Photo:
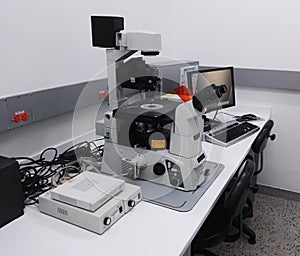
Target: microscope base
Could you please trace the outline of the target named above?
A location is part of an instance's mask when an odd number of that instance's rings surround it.
[[[186,191],[190,191],[194,190],[206,180],[206,176],[208,175],[207,170],[203,164],[205,160],[205,155],[203,152],[200,154],[191,158],[186,158],[171,154],[166,150],[147,150],[135,148],[132,148],[116,144],[106,141],[104,147],[104,154],[102,164],[102,172],[113,175],[114,174],[124,175],[126,173],[130,178],[144,180],[182,190]]]

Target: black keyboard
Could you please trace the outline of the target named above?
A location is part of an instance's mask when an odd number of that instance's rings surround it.
[[[233,122],[235,123],[229,125],[222,128],[213,130],[205,134],[205,140],[215,144],[220,145],[226,147],[231,145],[251,135],[260,129],[257,125],[252,124],[248,122]]]

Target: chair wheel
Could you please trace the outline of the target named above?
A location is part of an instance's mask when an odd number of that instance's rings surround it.
[[[254,238],[249,238],[248,241],[248,243],[253,245],[256,244],[256,239]]]
[[[242,213],[243,215],[243,219],[247,218],[251,218],[255,215],[253,215],[252,210],[251,208],[246,206],[246,208],[245,206]]]

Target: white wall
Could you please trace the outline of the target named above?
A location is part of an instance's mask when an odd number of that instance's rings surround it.
[[[229,0],[225,1],[217,0],[204,1],[194,0],[184,1],[174,0],[170,10],[173,15],[171,18],[172,44],[167,46],[172,56],[179,58],[200,60],[200,64],[213,66],[230,65],[239,67],[290,70],[300,70],[300,64],[299,60],[300,52],[299,44],[300,34],[297,27],[300,22],[299,12],[300,8],[300,2],[295,0],[282,1],[278,0],[253,0],[249,1]],[[259,178],[259,182],[266,185],[293,191],[300,192],[300,182],[299,153],[300,137],[298,133],[300,129],[300,91],[295,91],[238,87],[236,97],[238,103],[253,104],[273,107],[273,118],[275,122],[274,132],[278,135],[275,143],[269,143],[265,156],[265,169]]]
[[[0,5],[0,71],[1,75],[0,86],[0,97],[11,95],[90,80],[106,66],[105,49],[91,48],[90,19],[90,14],[125,16],[125,28],[130,30],[148,30],[162,33],[162,44],[168,38],[166,28],[169,21],[168,14],[169,1],[163,1],[153,0],[149,1],[131,0],[124,1],[118,0],[114,1],[92,0],[61,0],[43,1],[35,0],[21,1],[15,0],[7,1],[1,0]],[[81,133],[85,133],[94,128],[94,112],[93,107],[77,112],[75,123],[77,129],[73,129],[73,114],[68,114],[33,124],[29,126],[0,133],[0,154],[9,156],[34,155],[47,147],[71,140],[74,132],[76,136]]]
[[[273,131],[276,135],[276,140],[273,142],[269,142],[264,154],[264,168],[262,173],[258,177],[258,182],[262,184],[296,192],[300,192],[300,178],[299,155],[300,137],[298,131],[300,131],[300,91],[267,89],[251,87],[239,87],[236,91],[237,104],[238,103],[253,105],[272,106],[272,118],[275,123]]]
[[[0,1],[0,30],[1,34],[0,51],[1,84],[0,89],[0,97],[7,95],[89,80],[100,70],[106,66],[104,50],[91,48],[89,14],[125,15],[126,29],[140,29],[161,32],[163,36],[163,55],[185,59],[200,60],[203,65],[232,65],[242,67],[255,67],[277,69],[300,70],[298,42],[300,38],[297,27],[300,22],[298,14],[300,3],[295,0],[282,1],[276,0],[260,0],[244,1],[232,0],[224,1],[212,0],[208,1],[196,0],[181,1],[177,0],[168,1],[148,0],[107,1],[93,0],[88,1],[54,0],[48,2],[35,0],[23,1]],[[253,103],[261,105],[272,105],[273,115],[276,125],[274,130],[278,136],[276,142],[270,143],[266,155],[266,167],[260,178],[260,183],[299,192],[300,171],[297,163],[298,155],[299,135],[294,135],[300,127],[299,117],[300,97],[298,92],[279,90],[262,90],[241,87],[237,92],[238,103]],[[0,154],[9,155],[32,155],[46,147],[72,138],[72,115],[68,114],[20,129],[16,129],[0,134]],[[83,109],[81,132],[89,131],[93,126],[87,111]]]
[[[90,14],[118,15],[124,16],[126,29],[139,29],[150,30],[164,33],[165,23],[169,21],[167,9],[169,1],[160,1],[156,0],[146,1],[132,0],[122,1],[78,0],[74,1],[68,0],[41,1],[37,0],[21,1],[16,0],[6,1],[1,0],[0,5],[0,27],[1,37],[0,50],[1,84],[0,97],[7,95],[49,87],[58,86],[86,81],[94,77],[99,71],[105,67],[105,50],[91,47],[90,20]]]
[[[172,14],[171,20],[172,41],[176,46],[173,49],[172,55],[179,58],[198,59],[204,64],[213,65],[233,65],[241,67],[292,70],[300,70],[299,53],[299,47],[300,35],[298,27],[300,20],[299,12],[300,6],[300,2],[296,0],[248,0],[244,1],[236,0],[211,0],[207,1],[201,0],[189,0],[185,1],[177,0],[173,0],[169,10]]]

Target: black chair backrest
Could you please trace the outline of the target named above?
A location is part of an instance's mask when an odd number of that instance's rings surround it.
[[[274,125],[274,121],[272,120],[268,120],[256,138],[253,143],[251,147],[252,151],[255,153],[261,153],[265,148],[269,137],[272,129]]]
[[[224,206],[229,215],[233,218],[234,217],[238,216],[242,211],[246,202],[249,191],[250,184],[254,171],[255,164],[252,160],[248,159],[249,160],[246,160],[242,170],[231,190],[227,196],[225,202]]]

